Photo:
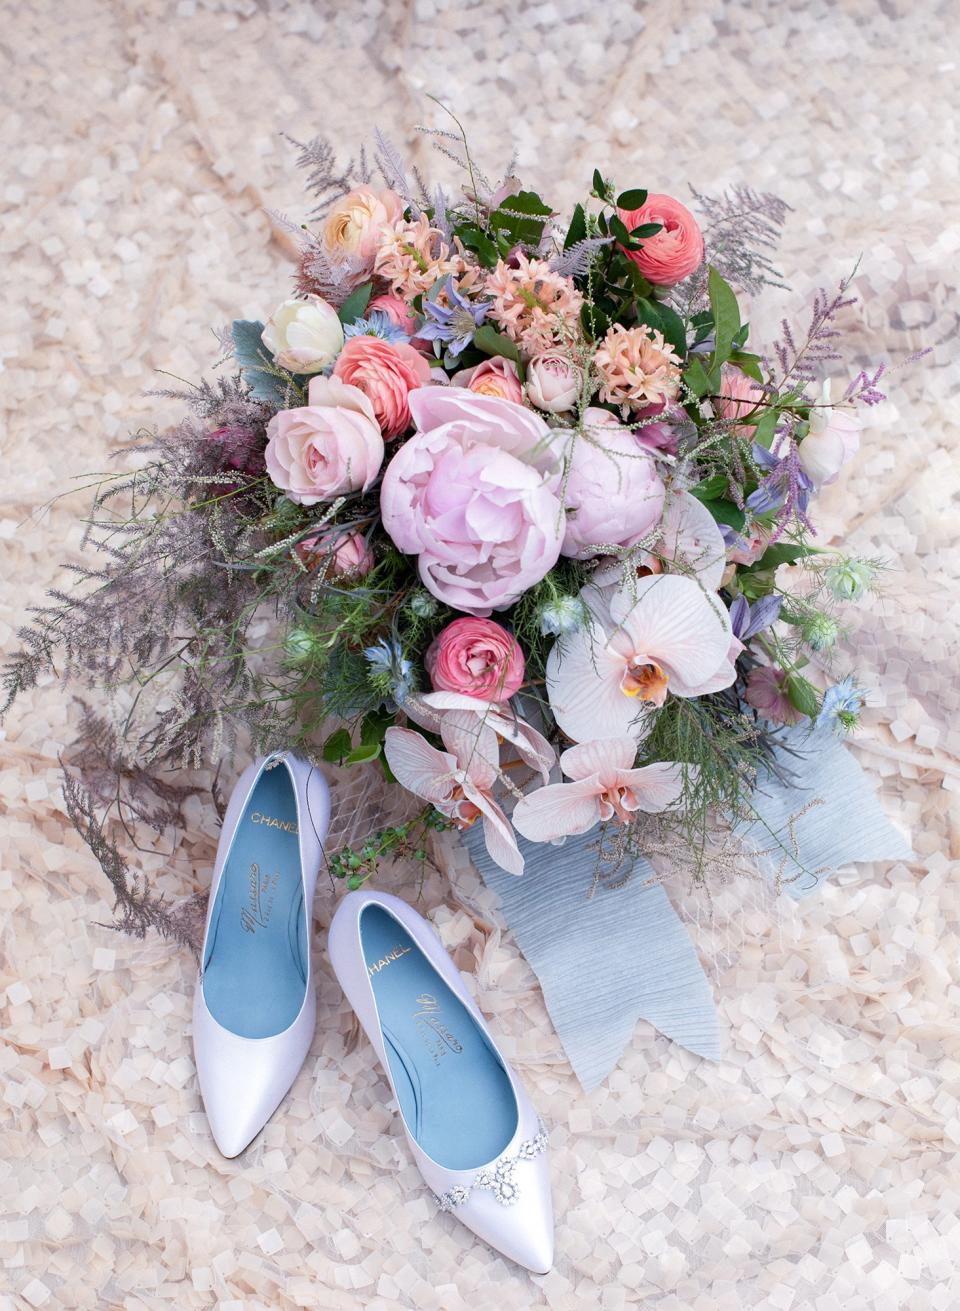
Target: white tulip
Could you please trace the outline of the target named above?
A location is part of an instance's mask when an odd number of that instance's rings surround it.
[[[320,297],[310,296],[303,300],[291,299],[283,302],[268,319],[262,334],[263,343],[280,367],[298,374],[317,374],[334,360],[344,345],[343,327],[335,309]]]

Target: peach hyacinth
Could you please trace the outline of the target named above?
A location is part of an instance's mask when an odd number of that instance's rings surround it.
[[[532,842],[551,842],[563,837],[589,832],[597,823],[614,820],[629,826],[637,812],[660,813],[679,801],[683,786],[682,771],[678,764],[663,762],[634,768],[637,747],[634,737],[622,736],[586,742],[566,750],[560,757],[560,769],[572,782],[550,784],[525,795],[517,803],[512,818],[515,829]]]
[[[419,294],[427,293],[437,281],[449,275],[459,276],[468,273],[466,262],[456,247],[452,250],[439,229],[432,227],[426,215],[421,214],[416,220],[397,222],[382,232],[374,263],[374,272],[390,284],[391,291],[410,301]]]
[[[588,585],[580,594],[591,615],[589,623],[558,640],[548,656],[546,675],[549,702],[558,726],[575,741],[632,735],[637,740],[646,733],[646,708],[662,706],[668,693],[689,699],[729,687],[737,677],[733,659],[737,653],[727,610],[715,596],[709,596],[693,578],[662,574],[645,577],[610,594]]]
[[[579,317],[584,299],[571,279],[552,271],[547,262],[518,253],[514,258],[516,266],[500,260],[486,279],[486,291],[494,299],[488,316],[528,356],[538,355],[560,344],[574,340],[579,334]]]
[[[620,324],[613,324],[596,351],[594,363],[601,381],[600,396],[602,400],[620,405],[624,415],[630,409],[669,402],[678,394],[681,378],[680,359],[666,341],[660,331],[643,325],[627,328]]]

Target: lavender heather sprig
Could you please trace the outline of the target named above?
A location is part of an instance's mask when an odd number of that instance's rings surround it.
[[[831,298],[823,287],[816,293],[805,338],[799,346],[788,319],[781,322],[781,338],[776,341],[773,348],[782,376],[777,387],[783,391],[791,381],[802,389],[816,378],[818,370],[823,364],[843,358],[832,343],[843,334],[835,325],[840,311],[857,303],[857,298],[846,294],[856,272],[856,267],[851,274],[840,282],[838,291]]]

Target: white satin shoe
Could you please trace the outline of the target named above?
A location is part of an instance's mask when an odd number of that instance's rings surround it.
[[[431,927],[407,903],[389,894],[362,890],[345,895],[332,919],[328,940],[332,968],[381,1061],[400,1110],[401,1121],[415,1161],[443,1211],[450,1211],[486,1243],[534,1273],[547,1273],[553,1260],[553,1219],[546,1132],[516,1074],[503,1057],[459,973]]]
[[[257,1136],[285,1096],[306,1058],[315,1029],[316,1000],[310,965],[311,908],[329,817],[329,795],[324,777],[307,763],[287,753],[277,753],[252,763],[242,774],[232,794],[223,825],[213,876],[193,1014],[193,1042],[201,1094],[216,1146],[225,1157],[235,1157]]]

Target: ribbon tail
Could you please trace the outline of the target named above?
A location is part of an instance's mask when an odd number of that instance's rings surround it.
[[[687,931],[662,887],[649,881],[655,873],[645,861],[637,862],[627,880],[608,887],[594,879],[598,861],[596,833],[569,839],[561,846],[520,842],[526,870],[520,879],[502,871],[488,856],[481,835],[474,827],[465,834],[466,847],[478,872],[499,898],[504,917],[540,983],[551,1020],[580,1083],[588,1091],[602,1082],[619,1061],[639,1019],[648,1021],[665,1036],[698,1055],[715,1061],[720,1058],[720,1024],[712,991]]]

